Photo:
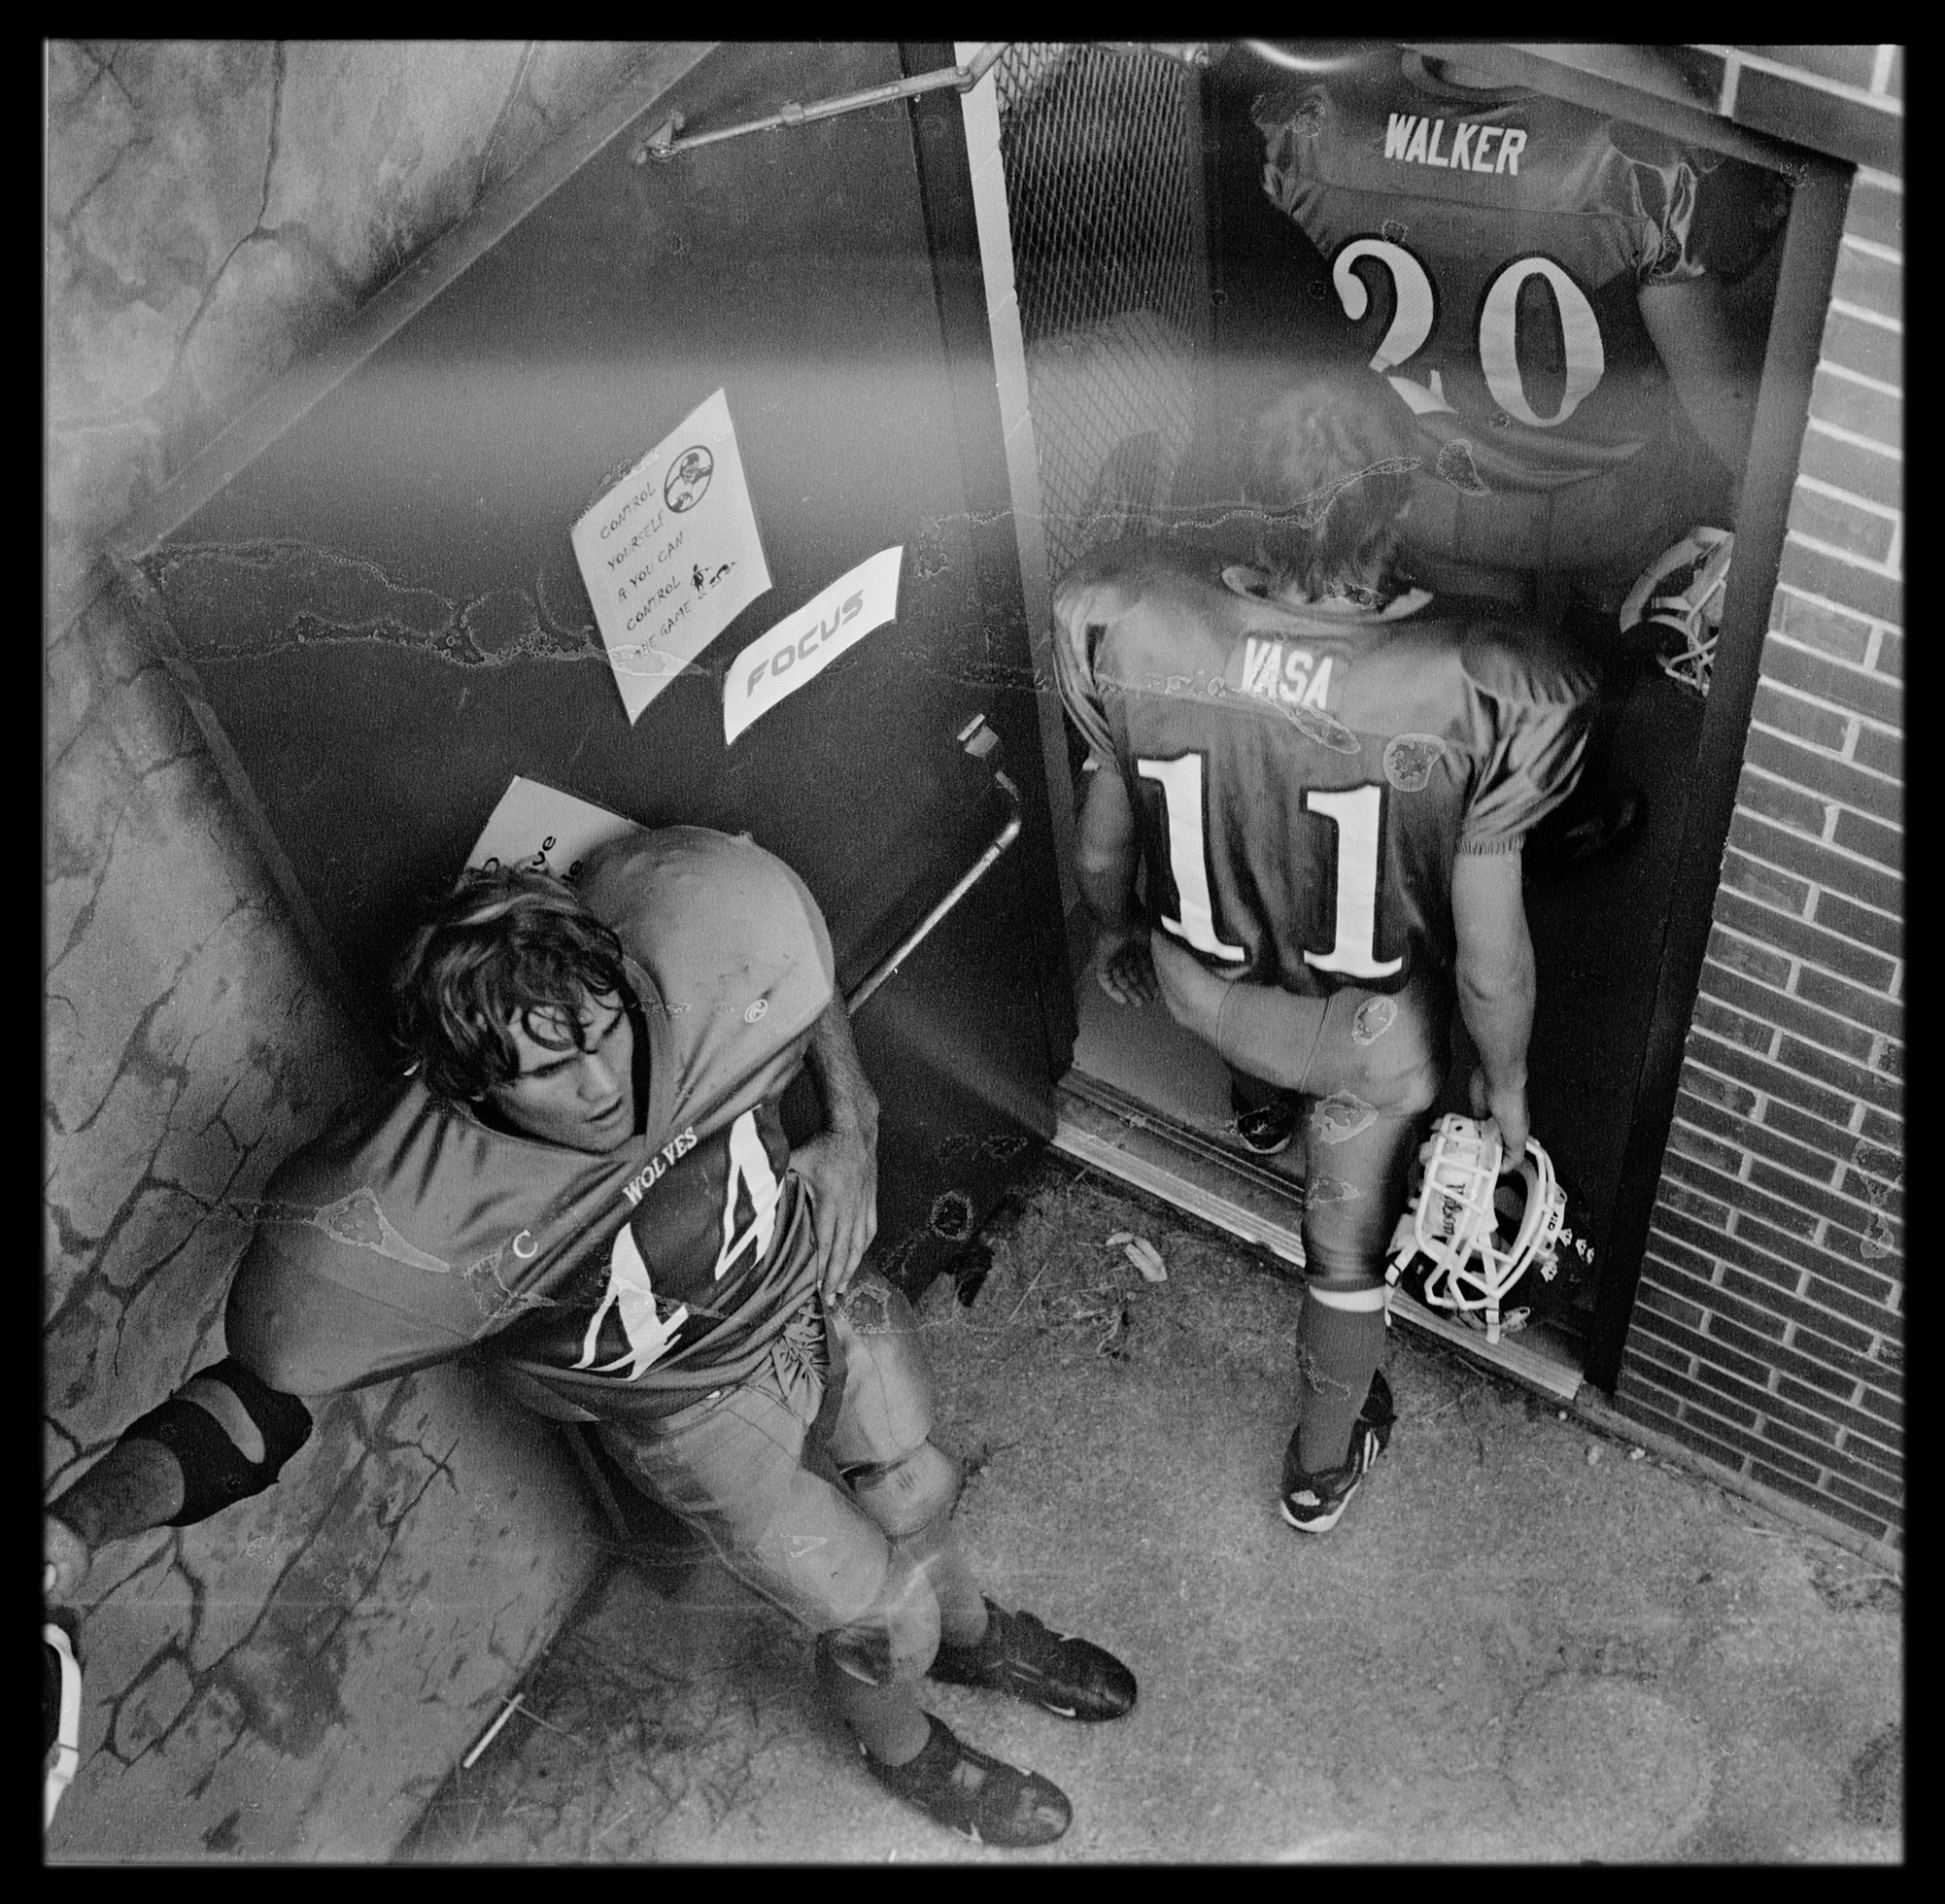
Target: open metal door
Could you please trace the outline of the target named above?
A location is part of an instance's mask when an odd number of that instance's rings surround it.
[[[335,373],[259,410],[158,507],[136,555],[262,839],[356,1017],[377,1026],[387,966],[417,906],[456,873],[512,777],[525,776],[647,826],[683,822],[750,833],[800,870],[828,915],[846,993],[880,972],[857,1032],[884,1105],[881,1236],[886,1262],[915,1285],[965,1241],[1026,1154],[1049,1134],[1070,1009],[1062,947],[1034,896],[1053,880],[1024,617],[974,545],[963,430],[985,426],[965,400],[969,334],[945,311],[913,106],[903,101],[654,158],[647,137],[674,115],[699,131],[772,112],[781,101],[897,83],[905,65],[892,44],[720,46],[648,99],[574,168],[421,263],[331,359]],[[770,584],[631,722],[599,637],[568,530],[594,498],[717,391],[726,394]],[[725,671],[740,650],[873,555],[904,551],[896,615],[736,736],[726,740]]]

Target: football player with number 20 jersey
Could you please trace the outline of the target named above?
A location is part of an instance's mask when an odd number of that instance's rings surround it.
[[[1377,50],[1340,72],[1273,85],[1253,109],[1264,142],[1264,192],[1318,248],[1358,346],[1414,411],[1423,459],[1405,541],[1422,571],[1448,587],[1479,588],[1483,576],[1570,571],[1610,611],[1644,563],[1700,520],[1723,520],[1746,448],[1760,360],[1730,308],[1725,288],[1749,269],[1778,231],[1788,201],[1781,178],[1584,108],[1408,52]]]
[[[1066,706],[1090,744],[1094,768],[1078,826],[1079,879],[1107,928],[1100,979],[1125,1004],[1161,1000],[1238,1071],[1297,1094],[1306,1107],[1306,1300],[1299,1324],[1300,1419],[1286,1457],[1282,1511],[1294,1526],[1327,1532],[1390,1431],[1388,1393],[1378,1371],[1384,1329],[1384,1250],[1404,1203],[1418,1123],[1442,1085],[1453,990],[1481,1057],[1474,1108],[1496,1119],[1512,1161],[1524,1151],[1533,969],[1519,885],[1524,835],[1571,791],[1586,740],[1587,678],[1549,642],[1475,615],[1445,614],[1424,592],[1390,593],[1384,577],[1411,493],[1412,414],[1380,379],[1354,370],[1323,374],[1282,398],[1260,424],[1250,500],[1271,513],[1265,568],[1122,544],[1085,560],[1055,592],[1056,668]]]
[[[940,1821],[989,1843],[1032,1846],[1060,1836],[1072,1814],[1057,1786],[970,1748],[916,1703],[922,1676],[1009,1691],[1071,1718],[1109,1719],[1133,1707],[1135,1679],[1110,1653],[982,1598],[949,1523],[961,1471],[931,1440],[930,1383],[908,1303],[884,1278],[859,1270],[875,1226],[875,1103],[835,995],[830,941],[814,900],[789,867],[749,841],[689,827],[618,839],[589,862],[578,891],[529,868],[467,873],[406,949],[395,999],[413,1073],[283,1165],[272,1178],[225,1309],[226,1356],[143,1418],[49,1511],[51,1588],[71,1595],[98,1545],[165,1521],[186,1524],[269,1485],[312,1431],[306,1402],[466,1355],[542,1415],[591,1424],[624,1471],[707,1541],[726,1566],[817,1633],[817,1675],[880,1782]],[[829,1127],[793,1150],[777,1113],[780,1094],[807,1062]]]

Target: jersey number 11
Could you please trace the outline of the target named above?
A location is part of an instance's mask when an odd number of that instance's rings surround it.
[[[1376,905],[1384,788],[1373,782],[1348,790],[1305,790],[1303,809],[1333,823],[1336,906],[1333,943],[1326,953],[1304,950],[1305,962],[1317,969],[1361,979],[1387,977],[1401,970],[1404,959],[1380,960],[1376,955]],[[1225,942],[1218,930],[1208,871],[1203,755],[1192,752],[1170,760],[1138,758],[1138,774],[1156,783],[1162,791],[1170,868],[1177,895],[1178,917],[1162,917],[1162,927],[1196,950],[1225,962],[1245,959],[1246,949]]]

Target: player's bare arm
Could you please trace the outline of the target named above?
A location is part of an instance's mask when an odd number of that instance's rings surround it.
[[[1141,921],[1135,895],[1138,844],[1135,817],[1119,773],[1105,765],[1090,774],[1076,833],[1076,871],[1083,898],[1103,923],[1096,978],[1108,996],[1120,1005],[1147,1006],[1159,999],[1146,927]]]
[[[1532,1028],[1536,987],[1535,961],[1523,906],[1520,854],[1513,852],[1458,854],[1452,870],[1451,906],[1456,939],[1455,978],[1459,1009],[1482,1062],[1470,1085],[1473,1113],[1493,1118],[1499,1127],[1509,1167],[1523,1155],[1529,1128],[1526,1100],[1527,1049]]]
[[[1761,366],[1741,344],[1725,307],[1724,288],[1719,279],[1706,275],[1686,282],[1643,286],[1638,292],[1639,311],[1672,382],[1685,412],[1713,454],[1732,473],[1739,474],[1746,460]]]
[[[879,1104],[863,1071],[842,1003],[834,1000],[815,1023],[805,1056],[826,1111],[826,1130],[792,1151],[791,1166],[810,1193],[816,1243],[816,1273],[826,1300],[836,1301],[850,1284],[876,1231],[876,1142]]]

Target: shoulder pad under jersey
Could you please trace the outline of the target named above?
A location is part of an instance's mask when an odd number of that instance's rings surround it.
[[[698,827],[681,826],[625,834],[596,852],[582,872],[579,891],[590,909],[616,932],[626,952],[652,977],[665,1004],[762,1006],[750,1022],[767,1021],[769,1034],[786,1039],[814,1022],[833,997],[835,967],[828,932],[816,901],[792,867],[749,838]]]
[[[791,867],[749,839],[696,827],[676,827],[626,836],[597,851],[584,871],[580,888],[589,908],[615,931],[630,958],[651,982],[669,1043],[668,1060],[651,1090],[649,1139],[661,1142],[663,1117],[705,1131],[786,1082],[811,1029],[835,997],[835,964],[828,933],[814,898]]]

